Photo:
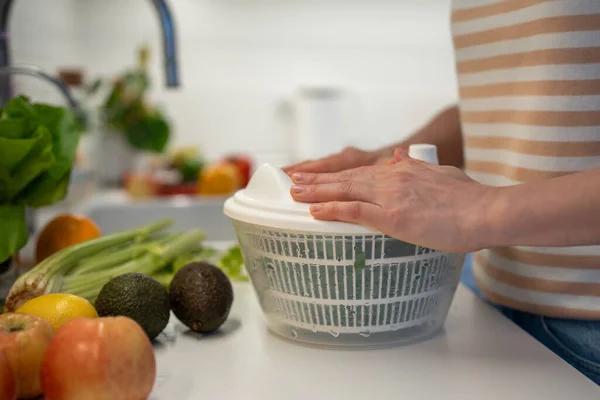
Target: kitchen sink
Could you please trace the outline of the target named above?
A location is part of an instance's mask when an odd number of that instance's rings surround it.
[[[174,197],[176,198],[142,201],[95,201],[82,208],[81,212],[94,220],[104,234],[108,234],[130,229],[164,218],[172,219],[173,223],[170,230],[179,230],[201,229],[206,233],[206,240],[211,242],[230,241],[236,241],[236,235],[229,218],[223,212],[224,198],[204,198]]]

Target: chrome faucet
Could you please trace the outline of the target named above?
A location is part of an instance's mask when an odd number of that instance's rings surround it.
[[[65,98],[71,109],[77,114],[81,113],[81,108],[78,102],[63,81],[53,76],[36,66],[30,65],[15,65],[11,66],[0,66],[0,79],[10,75],[27,75],[43,79],[51,83],[58,88]]]
[[[165,75],[165,86],[172,88],[179,87],[180,83],[175,28],[171,12],[166,0],[150,0],[156,10],[159,17],[162,35],[163,52]],[[77,116],[81,116],[79,107],[68,88],[59,80],[36,67],[26,66],[18,66],[4,69],[4,73],[0,73],[0,106],[13,96],[11,84],[9,75],[18,74],[34,75],[45,79],[56,85],[64,95]],[[0,67],[9,67],[11,63],[8,28],[12,6],[15,0],[0,0]],[[28,210],[27,220],[30,229],[34,231],[32,211]]]
[[[175,29],[171,12],[166,1],[167,0],[150,0],[158,14],[161,25],[166,86],[171,88],[180,87]],[[8,66],[11,62],[9,48],[9,41],[8,26],[11,10],[15,0],[0,0],[0,66]],[[9,76],[0,76],[0,98],[3,103],[12,97],[12,93]]]

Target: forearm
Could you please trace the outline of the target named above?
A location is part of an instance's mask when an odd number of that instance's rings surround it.
[[[479,220],[483,225],[481,237],[488,237],[485,248],[520,245],[525,246],[579,246],[600,244],[600,168],[556,178],[532,182],[514,186],[491,189],[487,204],[482,214],[487,216]]]
[[[457,106],[452,106],[441,111],[422,128],[405,140],[386,147],[380,150],[382,156],[392,156],[395,149],[399,147],[406,148],[412,144],[423,143],[433,144],[437,146],[439,162],[443,165],[449,165],[462,168],[464,163],[463,154],[463,145],[461,128],[459,111]]]

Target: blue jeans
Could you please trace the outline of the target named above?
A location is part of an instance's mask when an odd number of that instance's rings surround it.
[[[498,309],[511,320],[557,355],[597,384],[600,385],[600,321],[570,320],[545,317],[515,310],[499,306]]]
[[[600,386],[600,321],[570,320],[545,317],[516,310],[492,304],[508,318],[568,363]],[[464,267],[461,281],[478,295],[483,298],[472,277],[470,257],[468,257]]]

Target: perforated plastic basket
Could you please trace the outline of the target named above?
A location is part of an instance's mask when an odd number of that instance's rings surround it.
[[[334,345],[370,345],[412,341],[434,333],[442,327],[459,279],[464,256],[439,252],[405,243],[382,235],[360,235],[350,236],[316,235],[297,232],[273,231],[268,228],[236,221],[235,226],[242,247],[247,270],[271,329],[283,336],[307,342]]]
[[[438,251],[403,242],[357,225],[317,221],[310,216],[307,205],[293,202],[289,194],[290,179],[279,170],[264,164],[254,175],[247,189],[238,193],[226,202],[225,213],[231,217],[241,246],[247,270],[270,329],[279,335],[298,341],[322,345],[375,347],[416,341],[432,335],[442,328],[458,283],[465,255]]]

